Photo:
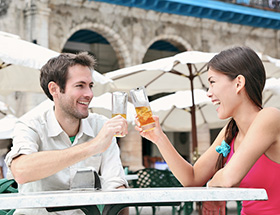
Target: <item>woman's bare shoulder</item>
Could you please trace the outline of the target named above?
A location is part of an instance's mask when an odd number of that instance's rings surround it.
[[[265,107],[267,108],[263,108],[259,113],[256,121],[258,121],[259,125],[261,125],[264,130],[264,131],[268,131],[275,132],[273,133],[278,135],[276,136],[280,136],[280,111],[278,108],[272,107]]]
[[[260,116],[263,117],[271,117],[275,119],[276,120],[280,118],[280,110],[278,108],[272,107],[266,107],[262,109],[259,113]]]

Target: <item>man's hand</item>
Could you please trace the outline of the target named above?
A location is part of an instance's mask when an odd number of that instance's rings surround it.
[[[205,215],[225,215],[226,209],[225,211],[226,206],[226,202],[224,201],[206,201],[208,202],[203,202],[202,205],[202,214]]]
[[[96,147],[95,148],[94,152],[101,153],[105,151],[110,145],[112,141],[113,136],[116,134],[126,135],[128,133],[128,129],[127,120],[122,117],[123,116],[118,115],[110,119],[105,123],[100,131],[96,137],[91,141],[93,142],[97,141],[97,145],[95,144]]]

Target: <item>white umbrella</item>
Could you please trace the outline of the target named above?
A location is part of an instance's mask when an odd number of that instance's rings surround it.
[[[16,35],[10,34],[4,32],[0,32],[0,44],[1,48],[0,53],[0,59],[7,64],[11,64],[23,66],[32,68],[36,69],[40,69],[50,58],[55,57],[59,55],[59,53],[41,46],[35,44],[24,40],[20,39],[20,37]]]
[[[60,53],[21,39],[19,36],[10,34],[4,32],[0,32],[0,77],[1,75],[0,84],[0,93],[5,95],[15,91],[24,92],[43,92],[40,86],[39,78],[40,74],[39,70],[50,58],[57,57]],[[95,71],[93,73],[93,77],[95,84],[93,90],[96,95],[100,95],[114,87],[113,85],[113,81],[106,77]]]
[[[40,74],[38,70],[51,58],[59,55],[59,53],[46,48],[24,40],[20,39],[20,37],[16,35],[9,34],[4,32],[0,32],[0,73],[1,77],[0,82],[0,93],[5,95],[15,91],[26,92],[43,92],[40,86],[39,79]]]
[[[189,90],[187,91],[179,91],[173,94],[166,96],[160,98],[155,100],[150,103],[152,110],[154,114],[159,116],[160,123],[164,131],[171,131],[176,132],[191,131],[192,127],[191,115],[192,99],[191,91]],[[206,91],[197,89],[194,90],[196,113],[196,126],[201,126],[207,123],[210,129],[223,127],[226,124],[227,120],[222,120],[217,117],[216,107],[211,103],[211,99],[206,95]]]
[[[113,80],[118,90],[124,91],[128,91],[132,88],[140,86],[145,86],[148,95],[152,95],[164,92],[175,92],[181,90],[191,90],[191,92],[195,89],[206,89],[208,84],[206,71],[208,62],[217,54],[215,53],[209,53],[194,51],[190,51],[176,54],[172,57],[163,58],[155,61],[122,69],[105,74],[105,76]],[[194,97],[193,92],[192,95],[192,100],[191,113],[193,150],[197,149],[197,140],[196,123]]]
[[[39,82],[39,76],[40,74],[38,70],[52,57],[59,55],[59,53],[29,42],[20,39],[20,37],[16,35],[10,34],[4,32],[0,32],[0,73],[1,77],[0,82],[0,90],[1,94],[8,94],[11,92],[19,91],[22,92],[42,92]]]
[[[145,86],[148,96],[164,92],[174,92],[182,90],[191,90],[191,80],[193,80],[193,88],[196,89],[207,88],[208,84],[207,79],[206,69],[207,63],[218,53],[210,53],[195,51],[186,51],[173,56],[125,68],[106,73],[105,76],[113,80],[117,90],[129,92],[130,89],[140,86]],[[258,52],[258,54],[264,65],[268,77],[280,77],[280,59],[276,59]]]
[[[128,92],[131,89],[140,86],[145,86],[148,95],[153,95],[158,93],[167,92],[175,92],[181,90],[191,90],[191,80],[193,80],[194,88],[206,88],[207,82],[206,65],[209,61],[216,53],[209,53],[194,51],[190,51],[188,52],[184,52],[171,57],[164,58],[150,62],[134,66],[121,69],[111,72],[105,74],[105,76],[113,80],[117,89],[119,90]]]
[[[17,120],[18,119],[14,116],[10,114],[7,115],[3,118],[0,120],[0,140],[7,139],[11,139],[12,137],[13,130],[16,122]]]
[[[266,107],[275,107],[280,108],[280,78],[270,78],[266,80],[266,82],[263,94],[263,106]]]
[[[92,74],[94,75],[92,75],[94,83],[93,90],[94,96],[99,96],[107,92],[115,91],[113,90],[116,88],[113,82],[114,81],[107,77],[106,77],[98,72],[97,71],[93,71]]]
[[[261,59],[264,65],[266,72],[267,79],[268,78],[280,78],[280,59],[273,58],[267,55],[258,54]]]
[[[89,106],[91,112],[101,114],[109,118],[111,118],[112,112],[111,114],[112,106],[112,94],[108,92],[102,95],[97,97],[93,97],[93,98]],[[128,102],[127,109],[127,121],[130,123],[134,124],[134,121],[136,113],[134,106],[131,102]]]
[[[15,112],[11,107],[4,103],[5,102],[0,101],[0,113],[4,115],[12,114],[16,113]]]

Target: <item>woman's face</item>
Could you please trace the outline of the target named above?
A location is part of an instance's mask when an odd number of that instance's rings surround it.
[[[208,75],[209,89],[207,94],[211,99],[213,104],[217,106],[216,110],[219,118],[222,119],[226,119],[233,116],[234,114],[234,110],[236,109],[236,105],[238,105],[238,100],[237,96],[236,83],[235,78],[234,80],[230,80],[230,78],[222,73],[216,71],[211,68],[210,67],[208,71]]]

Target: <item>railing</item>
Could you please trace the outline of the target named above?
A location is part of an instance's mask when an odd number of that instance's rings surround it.
[[[273,11],[278,12],[280,12],[280,0],[217,0],[219,1],[231,3],[245,6],[252,7],[260,9]]]

